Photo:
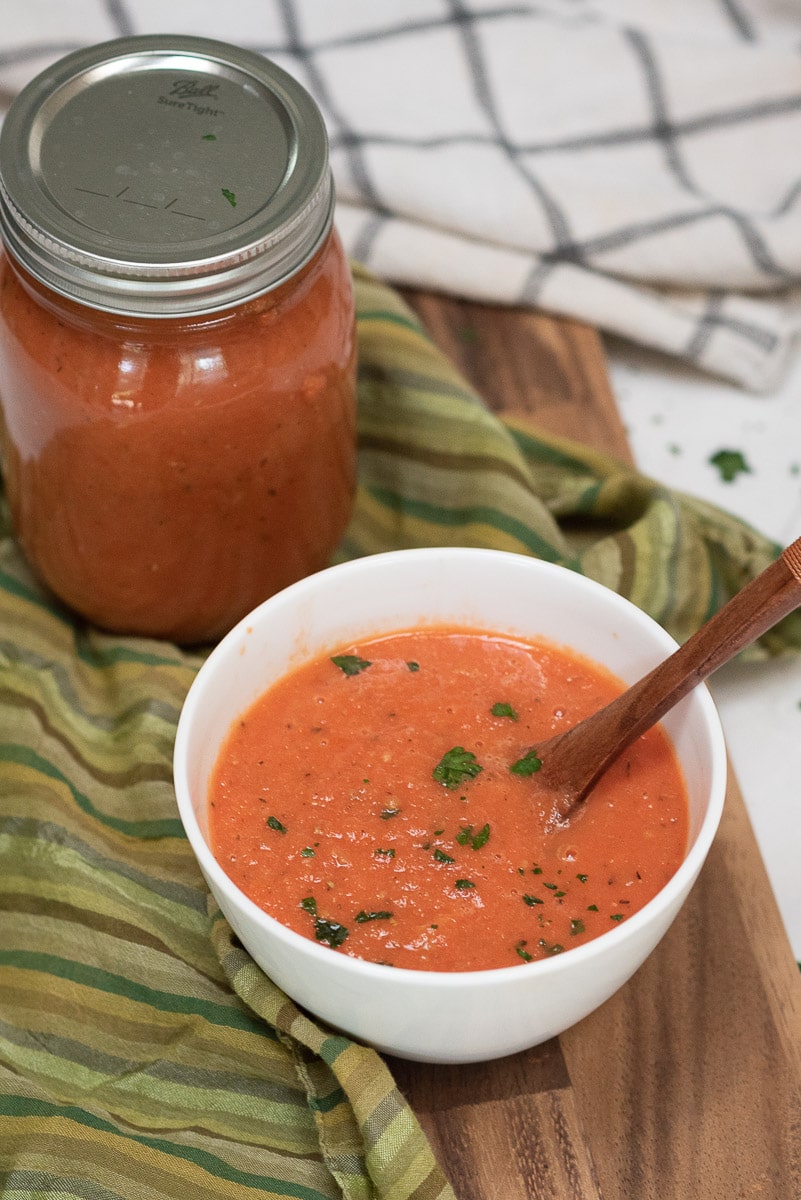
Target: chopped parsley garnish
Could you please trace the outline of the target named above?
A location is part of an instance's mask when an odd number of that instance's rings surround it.
[[[414,661],[408,661],[406,664],[409,671],[414,673],[420,670],[420,666],[418,662]]]
[[[457,746],[446,752],[432,773],[434,780],[449,789],[456,789],[464,780],[475,778],[483,769],[472,752],[466,750],[462,747]]]
[[[529,777],[541,769],[542,763],[535,750],[531,749],[527,753],[510,765],[509,769],[511,773],[525,777]]]
[[[523,941],[517,943],[515,947],[516,952],[521,959],[526,962],[530,962],[533,961],[533,957],[525,948],[525,942]]]
[[[523,902],[527,905],[532,907],[536,905],[542,904],[545,902],[542,899],[529,894],[524,894],[522,898]]]
[[[549,954],[552,955],[558,954],[564,952],[564,948],[561,944],[557,943],[550,945],[543,939],[539,939],[538,945]]]
[[[300,906],[314,918],[314,927],[316,940],[323,942],[334,948],[340,947],[349,935],[349,930],[338,922],[327,920],[318,916],[317,904],[314,897],[310,896],[300,900]]]
[[[385,849],[381,848],[375,848],[374,855],[379,855],[386,858],[394,858],[396,853],[394,848],[389,848]]]
[[[481,830],[472,838],[471,844],[472,850],[479,850],[486,844],[490,836],[490,827],[488,823],[485,823]]]
[[[323,942],[334,948],[336,948],[343,944],[349,935],[349,930],[338,922],[326,920],[318,916],[315,920],[315,936],[316,940]]]
[[[579,873],[575,876],[580,882],[585,883],[588,881],[588,875]]]
[[[210,141],[216,141],[216,135],[212,133],[208,133],[204,135],[203,134],[201,140]]]
[[[585,926],[583,920],[575,918],[570,921],[570,933],[574,936],[585,932]]]
[[[267,817],[267,822],[268,827],[275,831],[283,834],[287,834],[287,829],[278,818],[273,815]]]
[[[490,836],[490,827],[487,822],[475,835],[473,825],[462,826],[456,836],[456,840],[459,845],[465,846],[470,845],[473,850],[479,850],[486,844]]]
[[[558,885],[554,883],[547,883],[547,882],[542,885],[550,890],[557,891]]]
[[[540,875],[543,873],[543,869],[540,867],[535,865],[532,869],[532,874],[536,875]]]
[[[331,662],[341,670],[348,676],[355,676],[368,668],[372,665],[371,661],[366,660],[357,655],[346,654],[331,657]]]
[[[624,919],[624,914],[619,913],[610,915],[610,920],[616,921],[620,921]]]
[[[709,463],[718,469],[723,482],[732,482],[741,473],[750,473],[751,469],[741,451],[728,449],[721,449],[708,459]]]
[[[375,920],[383,920],[392,918],[393,912],[381,910],[375,911],[368,911],[362,910],[356,914],[355,920],[359,923],[363,923]]]
[[[600,910],[596,904],[592,904],[588,906],[588,911],[597,912]]]
[[[509,703],[502,702],[497,702],[492,705],[490,711],[493,716],[500,717],[505,717],[514,721],[518,721],[518,714]]]
[[[310,847],[305,847],[300,851],[301,857],[308,858],[315,856],[315,850]]]
[[[236,197],[234,192],[226,188],[222,188],[221,191],[224,197],[232,207],[236,207]]]
[[[452,863],[456,860],[438,847],[433,850],[433,856],[436,861],[443,863]]]
[[[454,884],[455,888],[459,890],[466,890],[475,888],[475,884],[472,880],[466,879],[457,879]]]

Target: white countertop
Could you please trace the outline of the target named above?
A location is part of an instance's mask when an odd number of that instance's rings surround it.
[[[786,545],[801,534],[801,354],[782,387],[767,395],[753,395],[660,356],[608,338],[607,343],[612,384],[639,468],[656,479],[715,503],[741,517],[770,537]],[[801,657],[789,657],[758,664],[730,663],[709,681],[722,720],[732,762],[796,958],[801,961]],[[709,459],[720,449],[741,451],[749,468],[727,483]]]

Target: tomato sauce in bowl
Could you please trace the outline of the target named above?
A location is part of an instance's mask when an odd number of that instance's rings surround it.
[[[688,794],[673,747],[661,727],[651,729],[608,771],[582,810],[563,826],[553,822],[551,799],[537,781],[536,743],[576,723],[618,695],[624,685],[604,668],[544,638],[530,641],[464,628],[432,626],[361,641],[310,661],[275,683],[233,724],[208,785],[209,835],[215,858],[245,895],[291,930],[345,954],[390,966],[435,971],[477,971],[551,958],[618,927],[657,894],[677,870],[685,855],[688,836]]]

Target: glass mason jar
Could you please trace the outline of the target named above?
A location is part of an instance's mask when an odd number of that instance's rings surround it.
[[[311,98],[291,77],[264,58],[208,39],[153,36],[121,39],[69,55],[29,84],[11,106],[0,137],[0,223],[6,252],[0,264],[0,454],[14,530],[33,569],[61,600],[100,628],[191,643],[217,639],[261,600],[328,562],[350,517],[355,481],[355,334],[351,275],[332,221],[334,199],[324,124]]]

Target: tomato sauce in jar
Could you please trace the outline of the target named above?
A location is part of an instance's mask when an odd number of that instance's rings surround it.
[[[349,519],[355,483],[355,334],[351,274],[332,221],[333,194],[325,130],[316,106],[295,80],[261,57],[204,38],[125,38],[70,55],[27,86],[9,112],[0,141],[0,217],[6,252],[0,265],[0,450],[14,529],[32,568],[63,602],[101,628],[192,643],[216,639],[261,600],[328,562]]]

